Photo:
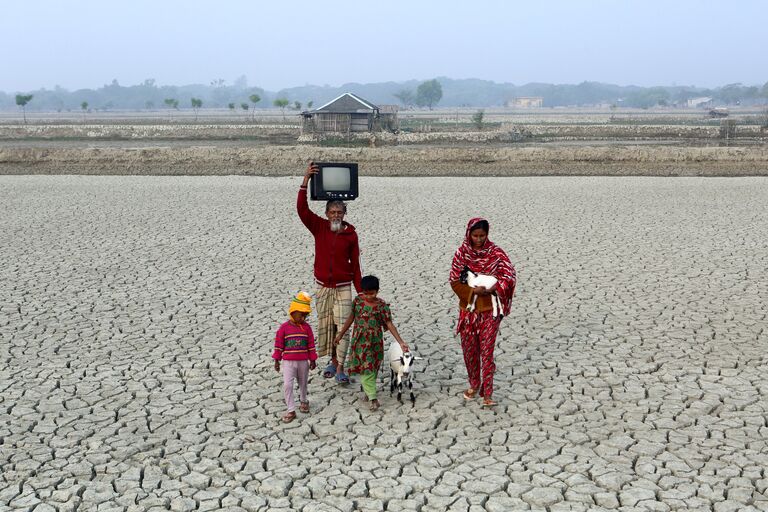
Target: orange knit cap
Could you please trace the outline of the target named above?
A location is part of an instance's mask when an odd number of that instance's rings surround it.
[[[297,295],[291,302],[289,308],[289,316],[293,311],[298,311],[307,313],[311,313],[310,301],[311,303],[311,297],[306,292],[302,291],[297,294]]]

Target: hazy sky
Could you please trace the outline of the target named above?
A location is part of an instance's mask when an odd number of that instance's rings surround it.
[[[156,0],[107,1],[103,0],[31,0],[3,2],[0,12],[0,91],[19,92],[58,85],[68,89],[97,88],[114,80],[129,86],[153,77],[158,85],[207,84],[220,77],[229,84],[244,74],[249,84],[273,91],[294,86],[434,79],[434,77],[475,78],[519,84],[531,82],[578,83],[585,80],[628,85],[693,85],[710,87],[736,82],[758,86],[768,81],[768,0],[636,0],[488,1],[416,0],[358,1]]]

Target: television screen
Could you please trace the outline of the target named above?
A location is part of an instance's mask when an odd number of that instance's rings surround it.
[[[346,167],[324,167],[322,177],[322,187],[327,192],[344,192],[349,191],[351,181],[350,168]]]
[[[353,200],[358,197],[358,165],[355,163],[340,163],[316,162],[319,169],[318,173],[312,177],[310,184],[310,198],[313,200]]]

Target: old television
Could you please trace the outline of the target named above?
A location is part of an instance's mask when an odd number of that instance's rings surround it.
[[[310,182],[310,196],[312,200],[341,200],[346,201],[353,200],[358,197],[358,165],[355,163],[345,163],[315,162],[320,171],[313,176]]]

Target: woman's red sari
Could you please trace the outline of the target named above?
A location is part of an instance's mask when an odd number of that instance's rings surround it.
[[[501,248],[487,238],[483,246],[478,250],[473,248],[470,236],[471,228],[481,221],[488,222],[482,218],[473,218],[468,222],[463,243],[455,252],[449,277],[450,282],[458,281],[461,273],[465,265],[474,273],[490,275],[496,278],[498,282],[496,290],[499,300],[501,313],[505,316],[509,314],[516,283],[516,272],[507,255]],[[459,321],[457,325],[457,334],[461,331],[467,318],[473,314],[461,308],[459,315]]]

